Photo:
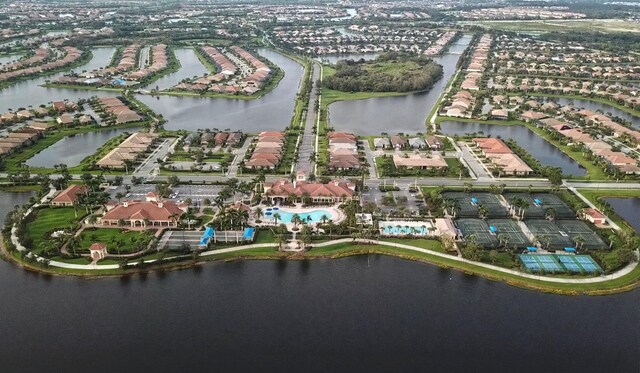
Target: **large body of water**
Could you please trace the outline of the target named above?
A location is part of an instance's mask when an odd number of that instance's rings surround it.
[[[619,215],[624,219],[640,234],[640,198],[623,198],[607,197],[603,199],[608,202],[618,215]]]
[[[103,145],[109,140],[125,132],[135,132],[138,128],[115,128],[112,129],[86,133],[66,137],[47,148],[26,161],[27,165],[33,167],[46,167],[50,168],[57,164],[63,163],[70,167],[76,166],[86,157],[95,153],[97,149]]]
[[[493,137],[500,137],[504,139],[513,139],[532,156],[540,161],[543,166],[551,166],[560,167],[564,175],[583,176],[587,171],[575,161],[560,150],[527,128],[520,126],[515,126],[495,125],[483,123],[471,123],[463,122],[447,121],[440,124],[441,133],[451,136],[482,132]]]
[[[443,66],[443,77],[427,92],[411,94],[403,96],[374,98],[361,100],[340,101],[329,105],[329,117],[330,125],[337,130],[351,132],[363,135],[378,135],[382,132],[394,134],[400,132],[409,133],[424,132],[426,128],[425,120],[445,88],[450,78],[455,72],[457,63],[462,53],[471,41],[471,36],[465,35],[450,47],[449,51],[442,56],[433,59]]]
[[[49,102],[66,98],[72,101],[93,96],[102,96],[115,95],[112,93],[100,91],[47,88],[39,86],[45,84],[47,80],[53,80],[71,71],[80,72],[84,70],[88,71],[105,66],[110,62],[115,49],[113,48],[92,48],[93,58],[86,64],[67,71],[44,77],[22,81],[4,89],[0,90],[0,112],[4,112],[11,108],[15,110],[20,107],[27,107],[31,105],[35,107]]]
[[[156,112],[162,114],[168,121],[164,126],[167,130],[211,128],[238,130],[256,132],[270,130],[281,130],[288,126],[293,115],[295,100],[303,74],[303,67],[295,61],[279,53],[266,49],[258,49],[259,54],[284,70],[285,75],[273,91],[258,99],[252,100],[240,100],[217,98],[203,98],[141,95],[138,98]],[[198,60],[195,55],[186,55],[187,60],[191,58]]]

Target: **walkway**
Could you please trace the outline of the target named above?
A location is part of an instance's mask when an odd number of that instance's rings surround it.
[[[367,161],[369,163],[368,167],[369,171],[369,180],[374,181],[379,179],[379,177],[377,171],[377,167],[375,161],[375,155],[373,150],[371,150],[369,142],[366,139],[362,142],[364,146],[364,150]]]
[[[466,143],[460,142],[459,144],[463,159],[467,164],[471,170],[477,177],[480,180],[493,180],[492,175],[487,171],[485,167],[482,163],[473,153]]]
[[[576,188],[566,183],[565,182],[566,187],[578,197],[586,204],[591,208],[595,209],[599,211],[599,209],[589,200],[580,193],[578,191]],[[606,219],[609,226],[616,230],[620,230],[621,228],[607,216],[606,215]]]
[[[301,135],[301,141],[298,148],[298,159],[294,170],[303,171],[308,175],[315,172],[315,161],[316,157],[315,150],[315,143],[314,128],[316,124],[317,115],[316,108],[316,102],[318,98],[317,91],[316,82],[319,78],[320,74],[320,69],[315,63],[311,63],[310,66],[311,72],[310,77],[311,91],[309,95],[309,99],[304,122],[304,131]]]
[[[247,137],[242,147],[238,149],[234,150],[234,158],[228,169],[227,177],[232,178],[236,177],[238,172],[239,167],[238,166],[240,162],[244,159],[249,148],[253,140],[253,137]]]

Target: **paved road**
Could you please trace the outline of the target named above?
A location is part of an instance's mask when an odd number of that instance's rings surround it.
[[[471,169],[474,175],[479,179],[486,179],[484,180],[492,179],[492,177],[486,169],[469,148],[464,142],[459,142],[458,144],[461,150],[464,160]]]
[[[143,177],[154,176],[157,172],[159,167],[157,161],[159,159],[163,159],[168,153],[173,151],[178,140],[177,138],[170,138],[164,140],[136,169],[133,174],[138,177]]]
[[[369,170],[369,178],[372,182],[378,180],[378,175],[376,166],[375,159],[374,151],[371,150],[369,142],[365,139],[363,142],[365,154],[367,160],[369,164],[368,168]]]
[[[315,165],[314,159],[310,159],[315,153],[315,136],[313,132],[316,122],[317,113],[315,109],[315,105],[318,98],[316,91],[316,83],[320,77],[320,67],[315,63],[310,65],[312,78],[311,81],[312,87],[309,99],[306,116],[304,123],[304,130],[298,150],[298,160],[294,170],[299,171],[303,171],[309,174],[314,173]]]
[[[236,177],[238,172],[238,165],[245,157],[249,147],[253,141],[253,137],[247,137],[242,147],[239,149],[234,150],[235,156],[229,168],[227,175],[229,177]]]

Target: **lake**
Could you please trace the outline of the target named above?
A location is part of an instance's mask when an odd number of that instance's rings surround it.
[[[352,54],[348,54],[326,55],[322,55],[315,58],[323,63],[335,64],[342,60],[351,60],[358,61],[361,59],[368,60],[372,60],[378,57],[380,55],[376,53],[356,53]]]
[[[97,149],[113,138],[126,132],[132,133],[137,131],[140,128],[114,128],[105,130],[90,132],[66,137],[60,140],[29,159],[25,163],[31,167],[43,167],[52,168],[56,164],[63,163],[70,167],[78,165],[83,159],[95,153]]]
[[[587,171],[575,161],[560,150],[527,128],[522,126],[510,125],[496,125],[481,123],[471,123],[463,122],[447,121],[440,123],[441,133],[451,136],[482,132],[493,137],[501,137],[506,140],[510,138],[516,140],[520,146],[535,158],[538,159],[543,166],[549,165],[550,166],[560,167],[564,175],[583,176]]]
[[[115,50],[114,48],[96,48],[92,49],[93,57],[87,64],[81,66],[48,76],[27,80],[21,81],[11,86],[0,90],[0,112],[5,112],[10,108],[15,110],[20,107],[37,106],[48,103],[54,100],[60,100],[67,98],[72,101],[93,96],[113,96],[114,93],[99,91],[70,89],[48,88],[40,87],[40,85],[45,84],[47,80],[54,80],[66,74],[70,71],[80,72],[84,70],[88,71],[108,65]]]
[[[624,198],[606,197],[602,199],[607,201],[619,216],[623,218],[624,220],[638,232],[640,233],[640,198]]]
[[[178,71],[175,72],[162,77],[156,81],[151,83],[144,88],[149,89],[153,89],[157,87],[161,90],[170,88],[176,85],[186,78],[192,78],[195,76],[202,76],[209,71],[198,59],[193,49],[189,48],[178,48],[174,50],[176,57],[180,62],[181,66]]]
[[[187,129],[192,131],[202,128],[215,128],[256,132],[272,130],[281,130],[290,124],[295,104],[295,99],[303,74],[303,67],[295,61],[277,52],[267,49],[258,49],[259,54],[284,70],[285,75],[273,91],[260,98],[253,100],[249,100],[218,98],[205,98],[138,95],[137,98],[156,112],[161,114],[169,121],[163,126],[169,130]]]
[[[471,41],[471,36],[465,35],[450,47],[448,52],[440,57],[434,57],[435,61],[443,66],[443,77],[427,92],[415,93],[402,96],[373,98],[360,100],[339,101],[328,105],[330,126],[340,131],[352,132],[361,135],[378,135],[382,132],[395,134],[399,132],[408,133],[424,132],[426,128],[425,121],[429,113],[446,87],[449,80],[455,72],[457,63],[462,53]]]
[[[640,338],[640,314],[632,311],[640,301],[640,289],[612,296],[559,296],[528,291],[439,267],[388,257],[373,255],[332,260],[304,261],[247,261],[210,263],[187,270],[153,273],[122,278],[88,280],[31,273],[0,260],[0,307],[0,334],[12,338],[0,351],[4,370],[12,372],[55,371],[75,372],[152,371],[209,371],[213,365],[218,371],[267,372],[286,371],[346,371],[365,372],[420,371],[427,365],[430,371],[467,372],[537,372],[541,371],[620,372],[638,371]],[[25,202],[31,194],[0,192],[0,213],[3,217],[15,204]]]

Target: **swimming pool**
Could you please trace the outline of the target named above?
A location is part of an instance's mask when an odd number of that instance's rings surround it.
[[[429,234],[429,228],[432,224],[417,225],[413,224],[409,225],[398,222],[397,224],[389,223],[383,223],[380,225],[381,235],[410,235],[425,236]]]
[[[327,220],[334,219],[333,215],[330,211],[326,210],[313,210],[313,211],[297,213],[301,220],[307,223],[312,223],[321,222],[323,216],[326,216]],[[292,212],[280,209],[281,210],[269,211],[265,213],[266,218],[273,219],[273,215],[278,212],[279,216],[278,223],[282,223],[287,224],[292,222],[292,219],[296,212]]]

